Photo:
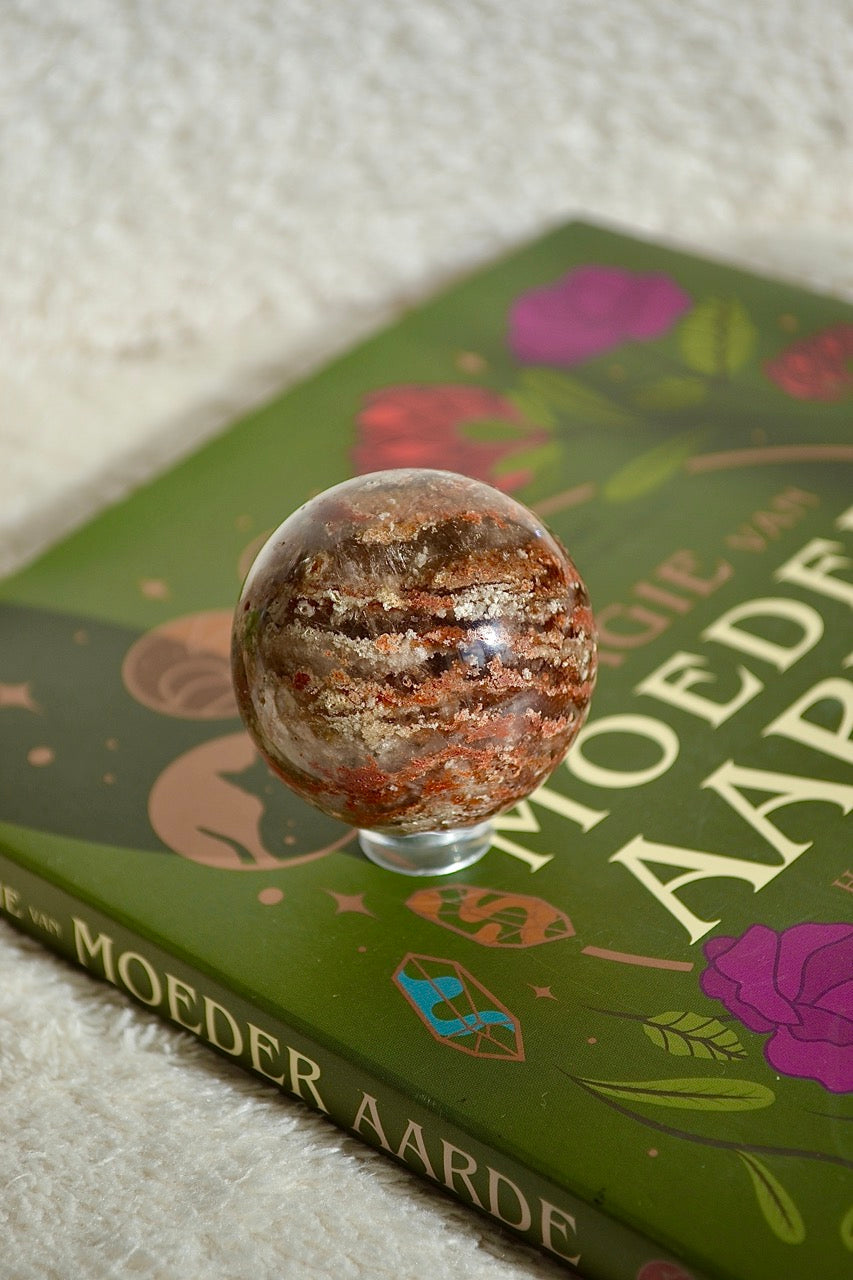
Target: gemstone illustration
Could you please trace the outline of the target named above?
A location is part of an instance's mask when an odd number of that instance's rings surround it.
[[[455,883],[444,887],[430,887],[417,891],[407,899],[406,905],[419,916],[486,947],[524,948],[572,937],[574,929],[568,917],[560,910],[539,897]]]
[[[235,614],[232,657],[238,707],[261,753],[284,782],[327,813],[363,829],[363,834],[390,833],[393,838],[473,828],[530,793],[560,761],[585,718],[596,674],[596,638],[587,592],[570,557],[534,514],[497,489],[449,472],[409,469],[362,476],[325,491],[290,516],[269,539],[251,569]]]
[[[450,1047],[475,1056],[523,1061],[524,1053],[521,1026],[513,1014],[457,961],[409,953],[393,974],[393,980],[433,1036]]]

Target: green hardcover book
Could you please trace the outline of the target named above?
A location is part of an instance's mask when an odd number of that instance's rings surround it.
[[[853,936],[851,608],[853,604],[853,510],[850,491],[853,311],[844,304],[582,224],[570,225],[450,292],[239,424],[173,471],[102,516],[2,586],[0,649],[0,906],[7,919],[509,1227],[594,1280],[771,1280],[805,1274],[840,1280],[853,1268]],[[483,478],[535,509],[569,548],[589,585],[600,631],[600,673],[590,717],[565,763],[527,800],[499,817],[493,848],[467,872],[416,881],[366,862],[350,829],[307,806],[269,775],[237,717],[228,664],[230,621],[243,574],[271,529],[309,496],[356,473],[416,464]]]

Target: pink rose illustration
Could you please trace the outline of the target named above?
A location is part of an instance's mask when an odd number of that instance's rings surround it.
[[[509,492],[529,482],[534,472],[527,465],[495,475],[493,468],[516,451],[533,449],[549,438],[546,431],[531,428],[517,408],[500,394],[483,387],[451,384],[405,384],[383,388],[370,393],[357,417],[358,439],[352,454],[356,473],[403,467],[420,467],[446,469],[471,476]],[[503,440],[475,439],[465,435],[464,425],[489,420],[518,428]]]
[[[791,344],[765,366],[766,375],[789,395],[799,399],[829,402],[841,400],[853,390],[853,374],[849,366],[853,356],[853,324],[840,323]]]
[[[646,341],[663,335],[691,305],[691,299],[670,276],[656,273],[640,273],[616,267],[589,265],[574,269],[554,283],[525,292],[516,299],[509,313],[509,347],[520,362],[569,367],[607,351],[629,340]]]
[[[815,1080],[836,1094],[853,1091],[853,924],[839,923],[802,923],[779,932],[755,923],[739,938],[719,937],[709,940],[704,949],[708,964],[700,979],[704,994],[719,1000],[742,1023],[754,1032],[772,1033],[763,1050],[769,1064],[781,1074]]]

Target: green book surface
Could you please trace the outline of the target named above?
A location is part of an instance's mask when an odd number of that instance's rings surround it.
[[[0,908],[5,918],[109,982],[594,1280],[774,1280],[794,1274],[840,1280],[853,1270],[853,758],[852,307],[582,223],[572,223],[453,289],[235,426],[177,468],[100,517],[0,587]],[[479,864],[448,877],[416,879],[379,870],[360,854],[354,833],[289,793],[258,758],[236,712],[229,669],[230,621],[243,576],[269,533],[308,497],[356,473],[406,466],[438,467],[483,479],[533,508],[568,547],[590,590],[600,635],[600,672],[589,719],[563,765],[528,799],[497,818],[494,845]]]

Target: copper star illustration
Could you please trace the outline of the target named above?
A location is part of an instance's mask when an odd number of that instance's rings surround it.
[[[374,913],[367,908],[364,902],[364,893],[349,895],[340,893],[330,890],[325,890],[337,903],[336,914],[355,913],[367,915],[375,918]]]
[[[533,984],[527,984],[532,990],[537,999],[545,998],[546,999],[557,1000],[557,998],[552,992],[549,986],[537,986]]]
[[[18,684],[0,684],[0,708],[13,707],[24,709],[37,714],[41,713],[41,708],[34,700],[32,696],[31,687],[29,682]]]

